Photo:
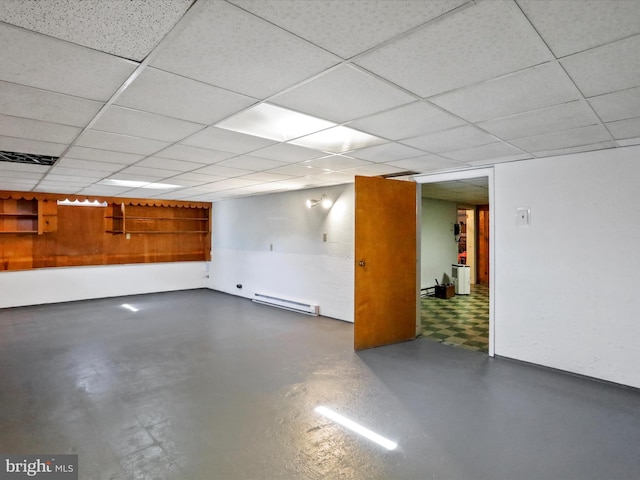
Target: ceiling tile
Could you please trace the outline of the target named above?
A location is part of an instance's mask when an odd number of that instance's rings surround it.
[[[219,162],[216,165],[243,169],[260,171],[278,167],[286,164],[282,162],[260,158],[253,156],[243,155]]]
[[[20,172],[8,171],[2,170],[2,180],[11,180],[15,182],[28,182],[30,181],[35,182],[43,178],[44,174],[43,172],[39,173],[25,172]]]
[[[134,165],[126,168],[117,173],[118,176],[123,175],[131,176],[132,175],[140,176],[146,178],[152,179],[156,179],[165,178],[171,176],[173,176],[177,173],[173,170],[168,170],[156,168],[145,167]]]
[[[169,145],[169,143],[155,140],[94,130],[86,130],[79,138],[76,143],[77,146],[108,150],[127,153],[143,155],[150,155],[163,148]]]
[[[501,142],[459,150],[446,153],[447,158],[464,163],[481,160],[494,159],[505,157],[509,157],[510,160],[529,158],[531,158],[531,155],[524,153],[520,150],[508,144]]]
[[[295,164],[287,165],[283,167],[279,167],[268,171],[267,173],[269,173],[299,177],[310,175],[314,175],[318,174],[323,173],[323,169],[315,168],[310,165],[305,163],[301,164]]]
[[[83,188],[83,184],[75,185],[70,185],[62,183],[52,182],[48,182],[46,183],[42,183],[33,189],[33,191],[52,193],[71,194],[76,194],[79,190]]]
[[[438,108],[423,102],[417,102],[403,106],[348,123],[348,126],[385,138],[396,140],[425,134],[465,124],[462,120],[442,111]]]
[[[252,152],[252,156],[274,160],[287,163],[295,163],[321,157],[326,156],[326,153],[312,149],[290,144],[282,143],[274,145]]]
[[[399,2],[395,0],[385,0],[381,1],[361,0],[357,1],[333,0],[318,2],[301,2],[297,0],[263,0],[258,2],[251,0],[231,0],[235,4],[344,58],[348,58],[406,31],[441,15],[462,4],[467,0],[431,0],[427,2]]]
[[[606,126],[614,137],[615,139],[619,139],[632,138],[640,136],[640,117],[635,118],[606,123]]]
[[[179,183],[184,183],[184,185],[193,185],[193,181],[199,184],[204,184],[213,182],[221,180],[227,177],[222,176],[198,173],[189,172],[172,177],[172,179]]]
[[[262,182],[272,182],[285,180],[292,177],[289,175],[277,174],[269,172],[257,172],[251,174],[245,175],[238,178],[245,178],[251,180],[256,180]]]
[[[557,63],[552,62],[489,81],[444,94],[430,99],[434,103],[447,110],[471,122],[487,120],[528,111],[575,100],[582,98],[580,93],[567,75]]]
[[[208,125],[221,120],[234,113],[256,103],[255,99],[197,81],[152,68],[146,68],[136,79],[116,100],[116,104],[163,115]]]
[[[599,119],[585,101],[575,101],[520,114],[479,123],[478,126],[504,140],[542,134],[562,130],[567,130],[584,126],[599,124]]]
[[[377,162],[386,162],[425,155],[425,152],[408,146],[397,143],[388,143],[350,152],[349,155],[357,158]]]
[[[0,114],[0,135],[45,141],[57,143],[70,143],[80,133],[81,129],[76,127],[69,126],[23,118],[4,115]]]
[[[190,137],[182,142],[187,145],[234,153],[248,153],[267,146],[272,145],[277,142],[257,137],[214,127],[209,127],[204,130]]]
[[[0,82],[0,113],[21,117],[73,126],[84,127],[97,114],[103,103],[51,92],[6,82]]]
[[[527,152],[536,152],[546,150],[552,150],[586,145],[611,140],[611,136],[602,125],[596,125],[569,130],[556,132],[528,137],[519,139],[511,140],[510,143]]]
[[[95,170],[89,170],[74,168],[69,168],[57,165],[56,165],[51,168],[45,178],[47,180],[54,180],[58,176],[63,176],[70,179],[77,177],[81,177],[84,179],[89,179],[98,180],[110,175],[110,172],[103,172]]]
[[[633,88],[590,98],[589,102],[603,122],[627,119],[640,116],[640,88]]]
[[[34,180],[33,181],[16,179],[0,178],[0,189],[4,190],[17,191],[29,191],[36,186],[38,182]]]
[[[341,155],[334,155],[326,157],[307,161],[303,163],[303,165],[325,170],[329,170],[333,171],[342,170],[349,168],[358,167],[368,165],[370,165],[370,162]]]
[[[74,146],[66,153],[65,158],[69,158],[111,163],[123,165],[130,165],[145,157],[141,155],[91,148],[89,148],[78,146]]]
[[[252,185],[259,183],[254,180],[249,180],[242,178],[229,178],[208,185],[208,190],[213,192]]]
[[[497,142],[496,138],[470,125],[458,127],[443,131],[421,136],[403,140],[402,143],[433,153],[438,153],[472,147]]]
[[[552,59],[552,55],[514,2],[483,1],[476,4],[363,56],[356,63],[381,76],[423,97],[427,97],[548,61]]]
[[[622,40],[567,57],[560,61],[585,96],[590,97],[628,88],[640,86],[640,63],[637,59],[640,48],[640,35]]]
[[[387,175],[401,172],[405,170],[401,168],[392,166],[387,164],[382,164],[371,164],[353,168],[346,169],[341,171],[340,173],[353,175],[364,176],[376,176]]]
[[[233,91],[258,98],[264,98],[314,75],[337,63],[337,58],[298,37],[225,2],[197,2],[193,8],[197,9],[190,18],[188,26],[160,46],[155,52],[150,64],[155,67]]]
[[[350,66],[341,66],[311,81],[275,97],[270,100],[270,102],[312,115],[316,117],[341,123],[388,109],[414,101],[415,98],[381,81]]]
[[[535,151],[535,157],[543,157],[563,155],[606,149],[613,148],[617,146],[615,141],[605,141],[603,142],[599,142],[586,145],[548,150]]]
[[[616,143],[621,146],[627,146],[636,145],[640,144],[640,137],[634,137],[636,138],[632,138],[620,140],[619,139]]]
[[[138,60],[144,59],[189,8],[193,0],[173,0],[169,2],[150,2],[143,0],[134,0],[114,2],[105,2],[101,0],[49,0],[41,2],[28,2],[12,0],[5,0],[0,11],[0,20],[5,22],[81,45],[122,57]]]
[[[125,192],[132,190],[128,187],[120,187],[101,185],[91,185],[79,191],[79,193],[83,195],[100,196],[125,196]]]
[[[197,170],[190,172],[196,174],[201,174],[219,176],[228,178],[229,177],[236,177],[252,173],[252,171],[244,169],[227,167],[226,166],[210,165]]]
[[[561,57],[640,33],[640,3],[636,1],[571,0],[517,0],[520,6],[557,57]]]
[[[0,172],[2,172],[2,175],[8,175],[7,171],[8,172],[29,173],[44,174],[49,170],[49,166],[30,164],[26,164],[11,162],[0,162]]]
[[[0,24],[0,44],[4,46],[0,51],[0,79],[11,82],[90,99],[107,101],[137,67],[136,63],[49,37],[4,24]]]
[[[36,140],[23,139],[14,137],[0,136],[0,150],[12,152],[38,154],[52,156],[57,156],[61,155],[67,145]]]
[[[173,159],[194,162],[205,164],[211,164],[234,156],[236,154],[229,152],[225,152],[196,147],[180,144],[176,144],[164,149],[155,155],[158,157]]]
[[[434,155],[425,155],[420,157],[389,162],[386,163],[389,165],[394,166],[404,170],[411,170],[423,173],[437,170],[459,168],[463,165],[460,163]]]
[[[529,159],[534,158],[533,155],[527,154],[522,154],[520,155],[510,155],[502,157],[481,159],[479,160],[474,160],[465,162],[466,165],[473,166],[492,165],[500,163],[505,163],[509,162]]]
[[[169,142],[176,142],[202,129],[204,125],[185,121],[164,116],[117,106],[111,106],[102,114],[93,126],[94,129],[104,131]]]
[[[167,170],[171,170],[179,172],[187,172],[202,167],[201,163],[190,162],[186,161],[164,158],[156,156],[152,156],[144,159],[136,164],[137,166],[153,168],[158,168]]]
[[[56,164],[57,167],[63,167],[71,169],[81,169],[89,171],[94,171],[112,173],[123,168],[122,164],[77,159],[65,157],[60,159]]]

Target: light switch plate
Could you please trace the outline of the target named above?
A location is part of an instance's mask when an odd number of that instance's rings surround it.
[[[530,226],[531,214],[531,209],[528,207],[518,207],[516,210],[516,226]]]

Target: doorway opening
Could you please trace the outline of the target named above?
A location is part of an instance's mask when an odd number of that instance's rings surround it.
[[[421,268],[420,333],[426,338],[449,345],[490,354],[490,343],[489,210],[489,182],[487,177],[465,179],[422,184],[421,243]]]

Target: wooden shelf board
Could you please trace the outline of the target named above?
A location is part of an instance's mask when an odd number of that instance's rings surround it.
[[[210,233],[207,231],[134,231],[128,230],[124,233],[139,234],[197,234]]]
[[[0,216],[15,217],[20,217],[37,218],[39,214],[35,213],[0,213]]]
[[[4,230],[0,230],[0,234],[10,234],[23,233],[27,233],[31,234],[34,233],[38,233],[38,230],[18,230],[12,231]]]
[[[127,220],[163,220],[174,221],[187,220],[194,221],[192,220],[203,221],[208,221],[208,218],[196,217],[149,217],[129,216],[124,217],[117,217],[119,218],[123,218]]]

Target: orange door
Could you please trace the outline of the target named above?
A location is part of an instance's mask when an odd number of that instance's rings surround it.
[[[416,333],[418,291],[417,284],[417,247],[416,228],[417,222],[416,199],[416,184],[412,182],[385,179],[377,177],[355,177],[355,302],[354,325],[354,349],[359,350],[415,339]]]
[[[490,221],[489,216],[489,205],[482,205],[477,207],[478,217],[478,226],[477,230],[478,234],[477,255],[477,272],[476,274],[477,282],[483,284],[488,284],[490,275],[489,268],[489,225]]]

